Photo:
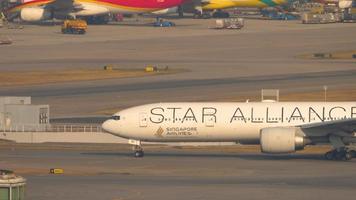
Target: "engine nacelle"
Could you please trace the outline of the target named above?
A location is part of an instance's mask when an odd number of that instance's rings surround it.
[[[304,137],[296,135],[298,129],[294,128],[287,127],[285,128],[281,127],[275,128],[266,128],[261,130],[260,137],[261,151],[265,153],[291,153],[297,151],[295,150],[300,150],[304,149],[305,143]]]
[[[42,8],[23,8],[20,13],[21,19],[25,21],[32,22],[37,22],[39,21],[51,19],[52,16],[50,11],[47,10]]]
[[[350,8],[352,7],[353,1],[351,0],[339,0],[339,3],[338,1],[339,8],[343,9]]]

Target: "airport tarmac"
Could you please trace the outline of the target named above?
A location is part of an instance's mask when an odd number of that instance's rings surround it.
[[[356,28],[355,24],[331,24],[307,25],[294,21],[246,20],[243,30],[213,30],[214,20],[180,19],[173,20],[178,26],[171,28],[154,28],[146,24],[150,19],[145,19],[142,23],[126,24],[113,24],[105,26],[90,26],[87,35],[61,35],[59,26],[25,25],[22,30],[2,29],[1,35],[10,35],[14,41],[13,45],[0,47],[0,70],[65,70],[71,68],[92,68],[99,69],[108,64],[124,68],[142,68],[149,64],[176,69],[185,69],[189,72],[166,75],[134,78],[98,80],[15,87],[0,87],[0,95],[31,95],[35,104],[51,104],[51,117],[92,116],[101,115],[103,110],[115,110],[146,103],[169,101],[211,101],[225,99],[232,99],[237,96],[258,95],[261,88],[281,88],[281,94],[297,92],[320,91],[326,85],[331,89],[343,89],[353,87],[356,76],[356,62],[352,60],[322,60],[297,58],[300,55],[314,53],[353,50],[356,45],[354,34]]]
[[[24,29],[1,29],[0,36],[9,35],[14,41],[13,45],[0,47],[0,71],[19,71],[82,69],[99,69],[108,64],[123,68],[143,68],[147,65],[189,70],[183,73],[146,77],[97,80],[22,86],[0,88],[0,96],[32,95],[34,104],[50,104],[52,117],[93,116],[99,115],[105,110],[121,109],[145,103],[168,101],[210,101],[234,98],[238,96],[257,96],[262,88],[280,88],[282,94],[319,91],[326,85],[332,90],[354,88],[356,77],[356,62],[352,60],[332,60],[302,59],[298,55],[349,50],[356,50],[355,24],[337,24],[305,25],[297,21],[246,20],[244,29],[236,31],[212,29],[215,20],[175,19],[176,27],[166,29],[150,27],[145,23],[154,19],[145,19],[143,22],[90,26],[87,35],[62,35],[59,26],[24,25]],[[133,158],[129,147],[125,144],[102,149],[87,145],[73,148],[74,144],[53,148],[43,148],[33,144],[27,147],[0,144],[0,167],[11,169],[28,179],[27,196],[28,200],[61,199],[85,200],[160,199],[327,199],[351,198],[356,195],[356,182],[355,159],[349,162],[324,161],[322,152],[302,153],[278,156],[263,155],[255,151],[227,151],[216,149],[147,148],[143,159]],[[63,168],[66,172],[62,175],[50,175],[48,170],[54,167]]]
[[[71,200],[101,200],[142,199],[148,200],[173,199],[257,199],[326,199],[351,198],[356,195],[356,184],[355,159],[349,162],[326,161],[321,154],[313,152],[290,155],[264,155],[254,151],[242,151],[237,148],[227,152],[222,149],[226,147],[215,147],[211,149],[184,149],[169,147],[160,148],[156,147],[147,148],[145,158],[134,158],[127,145],[117,146],[108,145],[103,149],[94,146],[70,144],[59,149],[49,147],[45,148],[38,148],[34,145],[25,148],[18,145],[2,145],[0,153],[0,168],[9,168],[28,179],[26,200],[43,200],[47,199],[58,200],[66,199]],[[49,169],[54,167],[63,168],[65,173],[60,175],[49,174]]]

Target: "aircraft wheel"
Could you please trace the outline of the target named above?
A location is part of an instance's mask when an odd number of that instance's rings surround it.
[[[347,160],[351,160],[353,157],[353,153],[351,152],[345,152],[344,159]]]
[[[341,152],[335,152],[335,156],[334,154],[335,160],[346,160],[345,153],[344,151],[339,151]]]
[[[334,158],[334,152],[332,151],[330,151],[325,154],[325,158],[328,160],[333,160]]]
[[[142,151],[135,151],[134,153],[134,157],[139,158],[144,156],[144,152]]]
[[[212,17],[210,13],[206,12],[202,14],[202,18],[205,19],[210,19]]]
[[[180,18],[183,18],[184,16],[184,10],[182,6],[178,6],[178,10],[177,11]]]
[[[356,151],[354,150],[350,150],[352,151],[348,151],[351,153],[352,157],[356,157]]]

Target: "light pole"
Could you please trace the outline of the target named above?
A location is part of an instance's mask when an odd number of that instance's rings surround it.
[[[324,100],[326,103],[327,97],[327,90],[328,88],[325,84],[323,88],[324,88]]]

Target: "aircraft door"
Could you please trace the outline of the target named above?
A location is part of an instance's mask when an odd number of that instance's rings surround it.
[[[142,127],[147,127],[148,117],[147,113],[140,113],[139,116],[139,126]]]
[[[214,127],[215,123],[215,116],[209,116],[205,118],[205,126],[208,127]]]

